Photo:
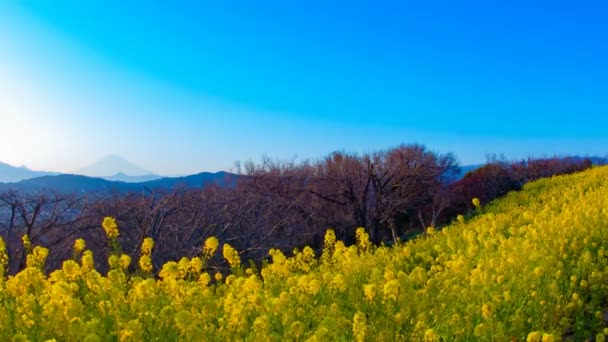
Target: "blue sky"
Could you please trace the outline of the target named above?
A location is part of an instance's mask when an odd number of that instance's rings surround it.
[[[165,175],[230,169],[236,160],[257,160],[263,155],[279,158],[317,158],[337,149],[362,153],[403,143],[419,142],[438,152],[454,152],[463,164],[483,162],[487,153],[502,153],[511,158],[570,153],[597,155],[608,154],[608,20],[608,6],[596,1],[574,3],[514,1],[447,2],[427,1],[371,2],[284,1],[232,2],[176,1],[158,5],[148,1],[37,1],[2,1],[0,9],[0,161],[42,169],[71,172],[108,154],[119,154],[145,168]]]

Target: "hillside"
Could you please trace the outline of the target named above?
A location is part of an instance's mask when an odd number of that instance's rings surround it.
[[[263,335],[270,340],[423,340],[427,341],[492,340],[541,341],[603,339],[608,292],[608,167],[597,167],[585,172],[537,181],[490,204],[468,219],[460,217],[458,221],[438,232],[431,229],[423,236],[396,247],[372,247],[363,229],[357,231],[358,245],[346,247],[328,230],[323,255],[318,258],[310,247],[288,258],[276,250],[271,251],[272,261],[259,272],[243,267],[238,254],[228,244],[220,248],[234,274],[227,277],[203,267],[218,247],[217,240],[209,239],[199,257],[164,264],[158,279],[150,277],[149,253],[152,247],[150,241],[144,242],[141,259],[128,269],[130,260],[125,257],[111,259],[112,271],[105,277],[92,270],[92,255],[85,253],[80,264],[68,260],[62,269],[47,277],[35,268],[44,252],[33,253],[29,268],[0,285],[0,319],[7,323],[0,326],[0,336],[3,340],[20,333],[35,340],[44,338],[105,340],[119,338],[175,340],[252,340]],[[118,233],[111,220],[103,224],[110,238]],[[128,276],[137,269],[138,276]]]

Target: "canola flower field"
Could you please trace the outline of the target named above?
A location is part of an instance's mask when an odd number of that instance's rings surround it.
[[[173,341],[463,341],[478,340],[515,341],[604,340],[607,332],[608,284],[608,167],[598,167],[582,173],[537,181],[483,208],[467,221],[462,216],[453,224],[439,231],[430,228],[427,233],[410,242],[390,247],[371,246],[364,229],[357,230],[357,245],[347,247],[328,230],[322,255],[316,255],[309,247],[288,258],[277,249],[270,252],[270,262],[259,271],[246,268],[233,248],[211,237],[201,248],[200,256],[164,264],[157,277],[152,276],[153,240],[144,240],[139,260],[117,253],[109,258],[110,271],[103,275],[94,269],[94,257],[82,239],[74,244],[75,259],[65,261],[62,268],[47,275],[41,271],[47,252],[43,247],[31,246],[26,236],[24,242],[29,254],[26,268],[15,276],[0,276],[0,341]],[[207,271],[206,262],[215,253],[222,253],[232,267],[232,274],[227,277]],[[110,245],[116,246],[120,230],[113,218],[106,218],[103,223]],[[7,265],[3,242],[0,246],[0,264]]]

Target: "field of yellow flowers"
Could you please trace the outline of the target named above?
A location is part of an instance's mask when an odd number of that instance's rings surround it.
[[[269,263],[260,270],[249,269],[242,264],[237,251],[213,238],[206,241],[199,256],[165,264],[155,278],[150,256],[154,247],[153,240],[145,239],[138,261],[119,253],[116,245],[120,229],[111,217],[103,222],[109,242],[117,252],[109,258],[110,271],[104,275],[94,269],[94,257],[82,239],[75,242],[73,259],[65,261],[62,268],[47,275],[41,271],[47,252],[44,248],[30,245],[26,236],[23,241],[29,251],[26,268],[15,276],[5,277],[0,266],[0,341],[114,341],[228,340],[255,341],[400,341],[515,340],[519,341],[604,340],[608,315],[608,168],[602,167],[577,174],[538,181],[483,208],[476,202],[477,214],[438,231],[431,228],[415,240],[392,247],[378,247],[371,245],[363,228],[357,230],[357,245],[346,247],[330,230],[326,233],[324,250],[320,256],[308,247],[288,258],[278,250],[271,250]],[[206,264],[212,254],[221,252],[233,269],[229,276],[207,271]],[[0,264],[6,265],[5,247],[0,243]],[[137,272],[127,272],[131,263],[136,264]]]

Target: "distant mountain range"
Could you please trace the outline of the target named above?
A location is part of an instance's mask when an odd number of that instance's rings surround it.
[[[205,172],[183,177],[166,177],[154,180],[136,183],[131,183],[119,181],[112,181],[100,178],[90,177],[80,175],[64,174],[49,176],[45,176],[23,180],[15,183],[0,183],[0,192],[5,191],[12,190],[28,192],[35,192],[43,190],[49,190],[64,193],[87,193],[91,192],[104,193],[119,192],[117,193],[136,192],[141,192],[151,190],[170,190],[178,187],[191,188],[202,188],[213,184],[223,187],[234,187],[239,176],[238,175],[220,171],[222,172],[211,173]]]
[[[12,166],[6,163],[0,162],[0,182],[6,183],[9,182],[17,182],[26,179],[50,175],[57,175],[60,174],[55,172],[35,171],[31,170],[24,166],[18,167]]]
[[[134,165],[122,157],[117,155],[109,155],[90,165],[77,171],[70,173],[72,174],[105,179],[106,180],[133,183],[145,182],[162,178],[163,177],[138,167]],[[45,176],[52,176],[62,174],[58,172],[38,171],[34,171],[24,166],[17,167],[4,163],[0,162],[0,183],[11,183],[23,180]]]
[[[111,181],[118,181],[130,183],[138,183],[143,182],[150,181],[163,178],[163,177],[158,175],[152,174],[143,175],[139,176],[131,176],[126,174],[122,172],[118,172],[120,173],[117,173],[112,176],[102,177],[98,177],[100,178]]]
[[[73,174],[63,174],[55,172],[33,171],[25,167],[16,167],[0,162],[0,191],[13,190],[31,192],[43,190],[50,190],[63,193],[74,193],[97,192],[107,193],[112,192],[133,192],[163,189],[172,189],[177,187],[194,188],[204,187],[213,184],[223,187],[235,187],[238,175],[225,172],[210,173],[206,172],[180,177],[162,177],[132,164],[124,158],[117,155],[109,155],[90,165],[77,171]]]

